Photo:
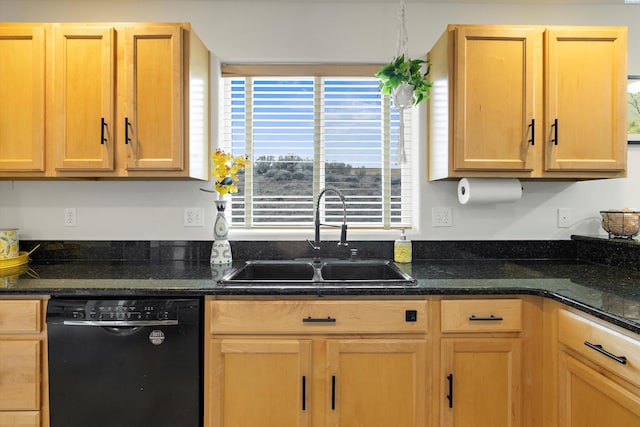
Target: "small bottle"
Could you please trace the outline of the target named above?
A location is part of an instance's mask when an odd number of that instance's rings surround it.
[[[394,245],[394,261],[400,263],[410,263],[412,260],[412,242],[406,238],[405,230],[403,228],[401,235],[401,239],[395,240]]]

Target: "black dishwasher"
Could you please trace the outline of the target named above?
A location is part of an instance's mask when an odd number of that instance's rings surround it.
[[[47,310],[50,418],[50,427],[139,427],[143,426],[164,427],[200,427],[203,423],[202,394],[202,305],[200,299],[170,299],[149,298],[136,300],[120,299],[53,299],[49,301]]]

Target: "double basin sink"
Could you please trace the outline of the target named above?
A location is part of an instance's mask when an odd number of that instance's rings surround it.
[[[387,287],[397,287],[416,286],[416,280],[403,271],[394,263],[388,260],[376,259],[345,260],[337,259],[305,260],[255,260],[246,262],[223,277],[219,284],[223,286],[294,286]]]

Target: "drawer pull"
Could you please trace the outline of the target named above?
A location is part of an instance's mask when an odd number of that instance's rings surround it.
[[[302,319],[303,323],[336,323],[336,318],[333,318],[329,316],[325,318],[314,318],[310,317],[304,318]]]
[[[617,356],[603,349],[602,345],[597,344],[593,344],[585,340],[584,344],[588,347],[612,359],[621,364],[626,364],[628,359],[624,356]]]
[[[485,316],[479,316],[471,315],[469,318],[470,321],[502,321],[503,317],[491,315],[487,317]]]
[[[453,374],[449,374],[447,377],[449,389],[449,394],[447,395],[448,405],[449,408],[453,408]]]

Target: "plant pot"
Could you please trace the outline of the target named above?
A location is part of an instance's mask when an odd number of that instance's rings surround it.
[[[414,86],[405,82],[403,82],[397,87],[392,91],[392,97],[395,108],[400,109],[410,108],[414,102]]]

